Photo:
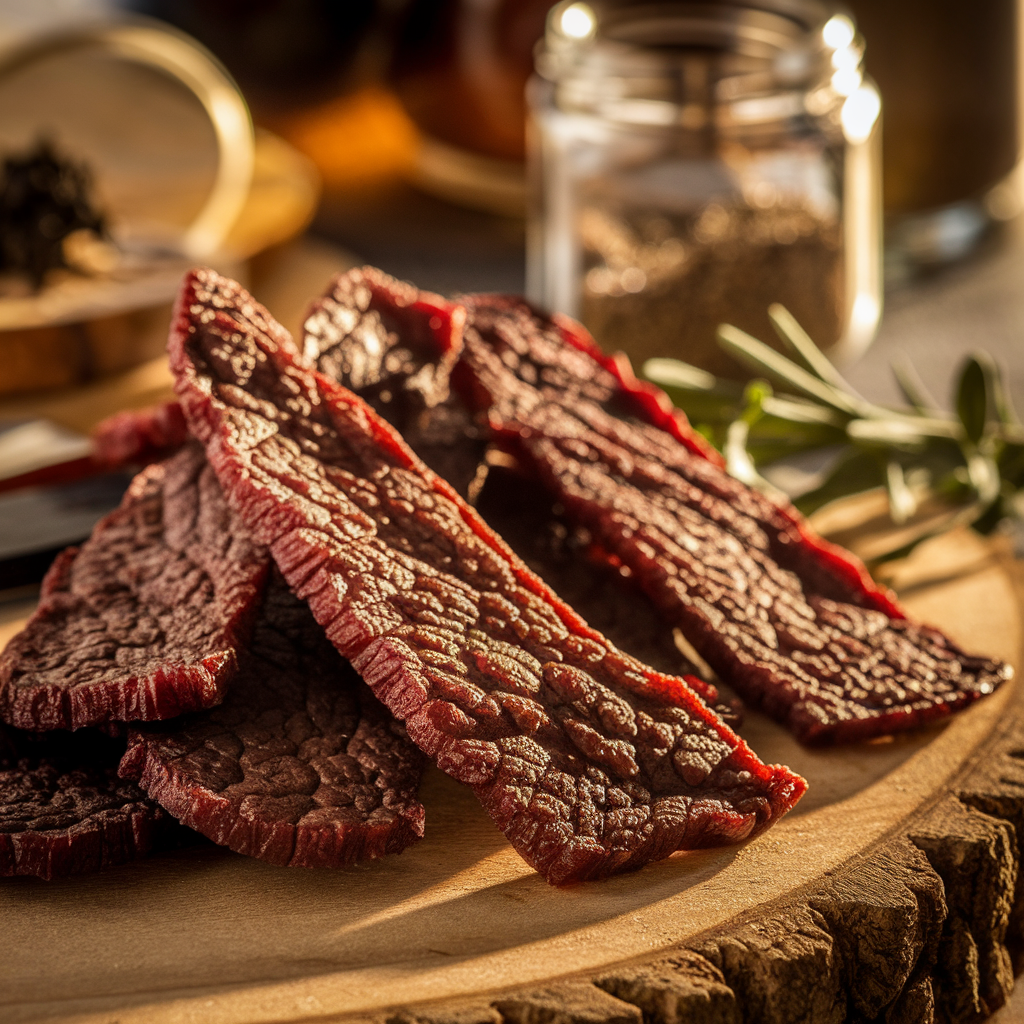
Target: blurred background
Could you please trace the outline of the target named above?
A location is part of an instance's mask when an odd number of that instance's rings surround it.
[[[263,145],[258,155],[279,186],[258,213],[281,223],[250,226],[251,239],[232,241],[247,262],[276,248],[289,233],[332,244],[358,259],[436,291],[526,290],[526,86],[551,5],[543,0],[258,0],[0,0],[0,41],[6,48],[72,26],[138,14],[188,34],[221,62],[243,93]],[[885,270],[892,314],[902,307],[896,293],[996,244],[1021,207],[1016,171],[1019,149],[1018,0],[990,0],[968,15],[951,0],[853,0],[833,9],[848,12],[866,42],[863,63],[884,97],[882,174],[887,246]],[[0,141],[8,151],[24,149],[33,133],[54,133],[52,108],[62,109],[65,125],[55,131],[73,155],[87,159],[109,196],[131,189],[185,209],[200,193],[217,160],[207,124],[152,73],[137,92],[122,69],[102,80],[73,53],[0,81]],[[144,177],[137,168],[141,136],[150,166]],[[107,109],[105,125],[89,109]],[[627,1],[607,6],[659,7]]]
[[[1021,21],[1017,0],[988,0],[969,9],[951,0],[750,1],[699,5],[647,2],[551,3],[538,0],[0,0],[0,155],[6,166],[0,211],[0,457],[0,589],[30,586],[58,546],[78,538],[124,489],[124,474],[71,479],[90,458],[89,432],[114,411],[157,404],[171,394],[162,352],[174,284],[197,259],[237,276],[293,331],[332,273],[365,261],[432,291],[516,291],[583,318],[607,348],[625,348],[633,357],[672,356],[742,382],[751,371],[721,354],[713,334],[724,319],[768,342],[767,303],[782,300],[868,400],[903,403],[889,363],[908,358],[940,407],[952,407],[952,377],[965,352],[983,346],[1002,362],[1011,395],[1024,390],[1024,250],[1020,213]],[[705,31],[726,10],[730,43],[687,40],[687,61],[666,58],[674,32]]]

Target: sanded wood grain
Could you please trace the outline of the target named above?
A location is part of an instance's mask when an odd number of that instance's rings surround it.
[[[28,1022],[248,1024],[321,1020],[534,1024],[711,1021],[975,1020],[995,1010],[1006,997],[1024,945],[1018,835],[1024,826],[1024,718],[1016,682],[942,726],[898,739],[830,750],[805,750],[774,724],[754,714],[742,732],[765,759],[786,762],[812,783],[806,799],[774,829],[745,846],[678,855],[628,876],[553,890],[515,856],[468,791],[436,772],[426,780],[427,837],[400,856],[338,872],[277,869],[209,847],[177,852],[87,878],[46,884],[19,878],[0,885],[5,944],[0,1020]],[[912,614],[942,627],[964,646],[1020,663],[1021,629],[1019,571],[977,538],[963,533],[924,545],[894,576]]]

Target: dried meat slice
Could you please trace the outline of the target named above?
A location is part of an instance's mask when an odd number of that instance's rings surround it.
[[[620,567],[586,557],[590,544],[585,532],[567,525],[540,484],[501,464],[487,465],[489,454],[470,413],[450,387],[450,372],[462,347],[463,311],[436,295],[415,303],[416,290],[372,268],[360,268],[336,277],[323,298],[314,303],[306,320],[303,351],[322,373],[361,397],[399,432],[416,454],[466,498],[472,490],[476,509],[526,563],[567,603],[622,650],[664,673],[693,676],[701,671],[681,651],[648,598],[638,587],[622,578]],[[718,703],[715,709],[734,725],[738,709]],[[714,704],[718,696],[710,686],[700,694]],[[439,319],[447,325],[443,331],[435,326]],[[388,308],[398,305],[400,316]]]
[[[0,876],[29,875],[49,879],[94,871],[142,857],[170,842],[177,825],[133,783],[118,778],[117,769],[125,744],[89,730],[73,734],[60,732],[36,736],[0,725]]]
[[[341,867],[362,860],[399,852],[423,835],[424,811],[416,796],[425,761],[405,732],[334,649],[304,603],[291,595],[282,580],[272,580],[250,643],[240,654],[240,667],[222,706],[167,722],[132,728],[121,770],[179,820],[231,850],[279,865],[307,867]]]
[[[60,554],[43,583],[41,602],[28,623],[0,655],[0,718],[25,729],[73,729],[110,721],[155,720],[218,704],[237,665],[237,649],[250,634],[269,566],[269,555],[251,540],[229,510],[200,446],[194,443],[166,462],[148,467],[133,480],[120,507],[102,520],[82,547]]]
[[[625,567],[721,677],[809,744],[860,739],[913,727],[943,717],[997,688],[1013,671],[998,660],[968,655],[938,631],[909,621],[888,592],[874,585],[855,558],[816,538],[792,508],[780,506],[731,477],[679,437],[680,422],[653,424],[653,414],[629,391],[627,369],[599,355],[578,324],[545,318],[519,299],[496,296],[464,297],[469,313],[457,379],[469,403],[487,417],[491,433],[542,480],[573,522],[581,525]]]
[[[569,522],[542,484],[501,463],[490,466],[475,504],[477,511],[514,551],[557,595],[621,650],[664,674],[710,679],[708,667],[696,664],[694,653],[679,630],[668,626],[657,608],[624,567],[598,555],[589,532]],[[699,694],[735,730],[742,722],[742,702],[732,694],[728,700],[720,698],[718,681]]]
[[[267,544],[290,586],[309,606],[333,643],[440,768],[471,787],[517,851],[552,883],[599,877],[686,849],[746,839],[771,825],[799,798],[807,784],[784,767],[764,765],[682,680],[660,675],[618,651],[553,594],[450,488],[415,457],[396,433],[356,396],[314,373],[262,326],[268,314],[239,286],[209,271],[195,271],[184,282],[171,328],[171,363],[190,429],[202,442],[230,501],[258,541]]]
[[[171,401],[138,410],[124,410],[104,419],[93,429],[91,437],[92,458],[95,463],[107,470],[148,464],[173,455],[188,442],[188,432],[179,402]]]
[[[326,376],[353,391],[398,430],[420,458],[465,497],[477,476],[487,446],[469,412],[450,388],[450,374],[461,350],[464,310],[431,293],[422,292],[371,267],[356,268],[335,278],[323,297],[314,302],[304,322],[303,353]]]
[[[312,304],[304,323],[303,354],[334,380],[349,379],[372,407],[408,404],[411,415],[436,406],[448,397],[449,376],[461,350],[465,311],[441,297],[397,280],[370,266],[349,271],[334,278],[326,294]]]
[[[724,720],[735,729],[742,720],[742,702],[734,695],[721,701],[716,686],[699,687],[698,678],[709,670],[690,661],[693,652],[678,630],[667,629],[647,595],[623,575],[622,567],[587,555],[593,549],[584,530],[567,525],[540,484],[502,465],[500,453],[490,451],[472,416],[450,385],[450,371],[462,346],[462,309],[366,266],[336,277],[322,299],[314,303],[306,320],[303,351],[326,376],[359,395],[398,431],[417,455],[473,505],[525,563],[567,603],[622,650],[663,673],[691,676],[691,684]],[[388,307],[400,305],[400,317]]]

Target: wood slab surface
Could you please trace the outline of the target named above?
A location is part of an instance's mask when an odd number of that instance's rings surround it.
[[[27,878],[0,881],[3,954],[0,960],[0,1019],[8,1024],[260,1024],[352,1020],[397,1024],[530,1024],[765,1021],[974,1021],[1005,1003],[1024,944],[1024,902],[1017,874],[1024,817],[1024,699],[1016,681],[942,726],[892,740],[811,752],[763,717],[751,713],[741,733],[765,760],[785,762],[809,779],[810,791],[793,812],[765,835],[742,846],[677,855],[631,875],[561,888],[549,887],[515,855],[468,790],[435,771],[426,779],[427,838],[399,856],[337,872],[276,868],[205,844],[84,878],[47,883]],[[891,576],[912,615],[941,627],[965,646],[1021,664],[1023,572],[995,547],[964,531],[924,545]],[[18,626],[0,626],[1,646]]]

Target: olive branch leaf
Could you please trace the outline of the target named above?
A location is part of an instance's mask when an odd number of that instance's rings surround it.
[[[922,506],[943,508],[941,516],[930,516],[908,542],[877,557],[901,557],[926,538],[964,524],[988,534],[1006,519],[1024,521],[1024,427],[1013,408],[1000,366],[984,351],[968,355],[959,371],[954,415],[943,410],[927,390],[909,361],[891,367],[908,407],[893,408],[872,403],[855,391],[784,307],[773,304],[768,317],[785,350],[785,355],[728,323],[718,328],[719,345],[755,375],[745,387],[674,359],[650,359],[643,365],[642,375],[665,390],[691,423],[724,454],[729,472],[754,487],[776,496],[780,493],[760,471],[781,459],[814,451],[828,458],[828,467],[818,485],[793,501],[807,515],[835,500],[880,487],[886,491],[894,524],[910,524]]]

